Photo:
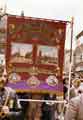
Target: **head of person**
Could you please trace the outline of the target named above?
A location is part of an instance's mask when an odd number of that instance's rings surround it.
[[[6,80],[5,82],[5,79],[2,77],[0,77],[0,90],[2,90],[4,88]]]
[[[49,96],[52,97],[55,95],[51,93],[50,92]]]
[[[72,83],[75,88],[78,88],[80,86],[81,82],[79,78],[75,78],[77,79],[74,79]]]
[[[67,77],[63,79],[63,84],[68,85],[69,83],[69,78]]]

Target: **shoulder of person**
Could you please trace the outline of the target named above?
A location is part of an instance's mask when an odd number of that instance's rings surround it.
[[[69,103],[69,105],[73,106],[73,107],[78,106],[79,106],[79,104],[83,102],[83,94],[79,94],[81,95],[71,98],[71,99]],[[76,106],[74,106],[74,105],[75,105]]]
[[[10,87],[5,87],[5,89],[8,93],[9,94],[12,96],[15,96],[16,92],[15,90]]]
[[[72,87],[70,89],[70,94],[72,91],[73,93],[75,89]]]
[[[82,93],[78,96],[80,96],[80,102],[83,103],[83,93]]]
[[[72,87],[71,86],[70,90],[74,90],[76,88]]]

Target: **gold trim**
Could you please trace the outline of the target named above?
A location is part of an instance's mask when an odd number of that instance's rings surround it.
[[[20,90],[16,89],[16,92],[19,93],[19,92],[22,93],[26,93],[24,92],[29,93],[33,93],[44,94],[49,93],[56,94],[58,96],[64,96],[64,93],[59,91],[55,91],[45,90],[37,90],[39,91],[35,90],[26,90],[18,89]]]

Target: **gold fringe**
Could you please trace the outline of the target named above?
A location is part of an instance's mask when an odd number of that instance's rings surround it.
[[[20,90],[22,89],[18,90],[17,88],[16,92],[19,93],[28,93],[41,94],[46,94],[47,93],[52,94],[56,94],[58,96],[63,96],[64,94],[64,93],[60,91],[56,91],[44,90]]]

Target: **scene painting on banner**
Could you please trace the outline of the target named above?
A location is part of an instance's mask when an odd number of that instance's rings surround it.
[[[37,63],[46,64],[50,65],[48,64],[52,65],[50,64],[57,65],[58,65],[58,51],[59,51],[57,47],[54,47],[41,45],[39,47],[38,45],[37,59]]]
[[[32,49],[33,51],[32,45],[28,44],[18,43],[13,42],[12,44],[11,42],[11,56],[10,63],[32,63]]]

